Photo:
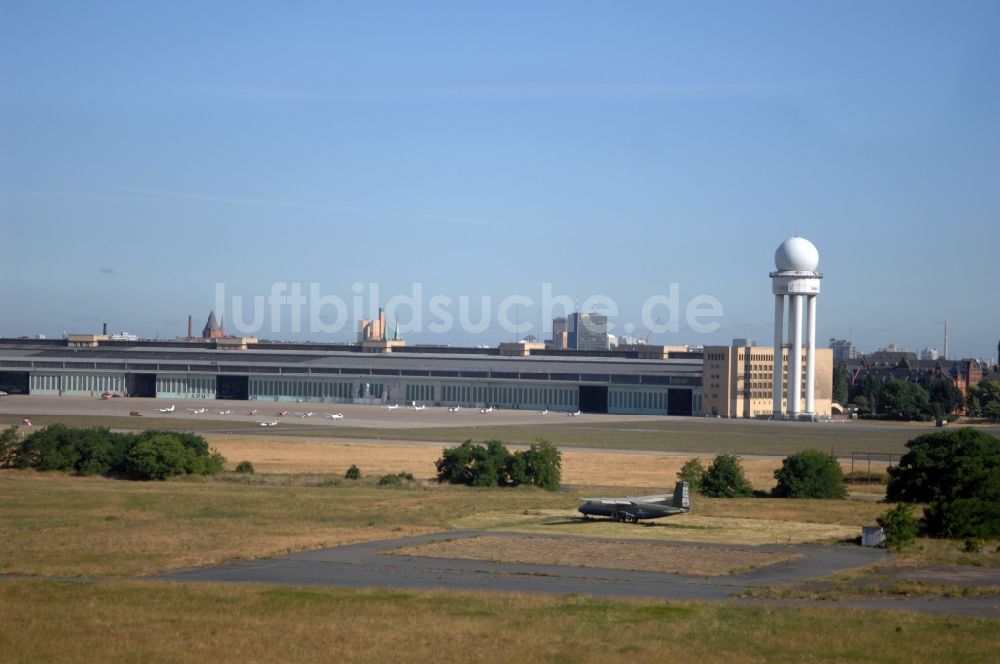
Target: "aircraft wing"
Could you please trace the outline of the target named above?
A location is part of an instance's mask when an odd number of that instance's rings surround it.
[[[672,500],[672,495],[664,494],[656,495],[634,497],[628,497],[626,500],[638,503],[655,503]]]
[[[632,500],[625,498],[580,498],[580,502],[587,502],[598,503],[606,505],[619,505],[626,506],[634,504]]]

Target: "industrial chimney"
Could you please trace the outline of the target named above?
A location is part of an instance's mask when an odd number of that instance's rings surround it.
[[[102,327],[102,333],[104,336],[108,336],[107,335],[108,324],[105,322]]]
[[[187,338],[189,339],[193,338],[193,324],[192,315],[190,314],[188,315]]]

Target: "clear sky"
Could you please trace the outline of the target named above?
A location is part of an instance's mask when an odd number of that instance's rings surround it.
[[[145,336],[180,337],[190,312],[200,330],[222,282],[228,295],[267,296],[276,282],[311,284],[350,303],[354,283],[378,284],[382,302],[421,283],[424,295],[499,299],[520,293],[539,303],[543,285],[582,302],[598,293],[616,301],[618,329],[630,321],[642,337],[642,303],[677,283],[681,308],[702,293],[716,298],[724,309],[717,331],[704,335],[687,326],[650,337],[658,343],[725,343],[738,335],[770,340],[773,311],[768,274],[777,244],[797,233],[818,245],[824,275],[818,337],[852,338],[865,351],[893,342],[912,348],[942,345],[944,319],[950,322],[952,355],[995,356],[1000,330],[1000,2],[309,2],[282,2],[0,2],[0,226],[5,268],[0,283],[0,336],[97,330],[101,322]],[[492,344],[511,335],[493,325],[485,332],[410,333],[415,342]],[[352,322],[337,333],[293,332],[284,309],[277,330],[262,329],[261,336],[346,340],[354,336]],[[540,306],[521,305],[509,313],[539,337]]]

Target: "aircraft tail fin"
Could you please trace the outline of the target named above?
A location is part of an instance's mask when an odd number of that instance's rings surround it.
[[[689,486],[687,482],[683,481],[678,481],[675,487],[673,503],[675,507],[687,509],[690,509],[690,503]]]

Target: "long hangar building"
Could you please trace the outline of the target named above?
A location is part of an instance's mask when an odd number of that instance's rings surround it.
[[[114,341],[103,335],[72,335],[59,340],[0,339],[0,391],[46,395],[98,395],[106,391],[140,397],[358,403],[409,403],[477,407],[490,404],[511,408],[629,414],[700,415],[702,411],[702,352],[671,352],[657,346],[630,351],[597,352],[545,350],[540,344],[503,344],[498,348],[404,347],[389,340],[352,344],[309,344],[259,343],[251,339],[230,338],[201,341]]]

